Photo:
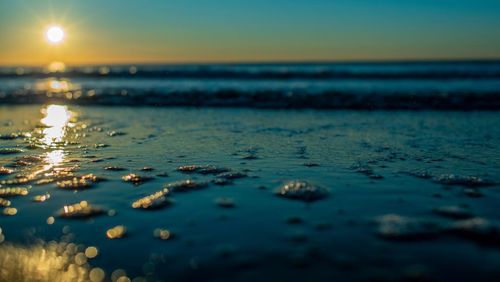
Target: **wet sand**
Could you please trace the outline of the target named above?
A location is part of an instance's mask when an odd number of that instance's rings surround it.
[[[323,281],[342,280],[494,280],[500,278],[500,219],[498,214],[500,162],[500,133],[498,112],[364,111],[339,111],[122,107],[86,107],[45,105],[41,106],[0,106],[0,198],[4,199],[0,221],[2,243],[0,247],[1,280],[38,277],[55,281],[79,280],[134,281],[186,281],[192,279],[213,281],[300,280],[307,279]],[[47,259],[37,259],[36,252],[45,252]]]

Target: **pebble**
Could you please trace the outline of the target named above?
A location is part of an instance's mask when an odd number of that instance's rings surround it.
[[[81,202],[71,205],[65,205],[59,212],[60,217],[67,218],[82,219],[104,214],[105,210],[101,208],[93,206],[86,201],[81,201]]]
[[[436,223],[429,221],[401,216],[396,214],[388,214],[379,217],[375,220],[378,224],[377,233],[381,238],[392,240],[422,240],[432,238],[438,235],[441,230],[441,226]]]
[[[286,183],[277,189],[276,194],[281,197],[297,200],[300,200],[306,202],[311,202],[327,197],[329,193],[327,189],[319,186],[314,185],[306,181],[298,180],[293,180]]]
[[[131,173],[122,177],[122,180],[126,182],[130,182],[134,184],[135,185],[140,185],[144,183],[153,179],[153,177],[147,176],[142,176],[137,174]]]
[[[125,237],[127,233],[126,231],[126,227],[122,225],[117,225],[119,226],[116,226],[107,230],[106,233],[107,238],[112,239],[117,239]]]

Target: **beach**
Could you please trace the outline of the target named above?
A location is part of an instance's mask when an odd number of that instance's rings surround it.
[[[500,236],[498,212],[500,163],[498,116],[497,111],[387,111],[234,108],[230,107],[175,107],[78,105],[71,100],[50,103],[23,105],[1,105],[0,110],[0,158],[2,169],[0,197],[7,200],[0,221],[3,242],[0,247],[3,279],[12,280],[22,270],[24,278],[32,278],[46,263],[53,281],[97,279],[143,281],[186,281],[194,279],[209,281],[269,281],[275,279],[329,281],[334,279],[355,281],[490,280],[500,277],[498,240]],[[38,261],[33,253],[44,253],[46,257]]]

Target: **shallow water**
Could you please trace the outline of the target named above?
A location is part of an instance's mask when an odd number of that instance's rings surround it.
[[[71,255],[64,256],[74,278],[89,279],[91,269],[103,269],[108,280],[116,280],[121,276],[152,281],[183,281],[195,278],[214,281],[247,281],[280,279],[349,280],[473,279],[488,280],[500,276],[499,221],[500,132],[498,112],[376,112],[291,110],[221,109],[33,105],[0,107],[0,147],[8,153],[0,154],[0,166],[5,167],[1,188],[20,187],[28,189],[28,194],[10,197],[6,191],[0,192],[16,210],[15,215],[0,216],[2,245],[0,254],[5,276],[21,269],[32,277],[50,268],[61,282],[68,278],[55,267],[28,268],[32,265],[46,263],[27,259],[26,248],[47,249],[40,241],[73,242]],[[329,193],[317,198],[280,197],[275,191],[290,180],[300,180]],[[166,200],[153,209],[132,207],[132,202],[165,189],[170,190],[156,197]],[[94,208],[102,213],[60,217],[64,206],[74,204]],[[81,262],[85,247],[97,247],[98,255]],[[125,231],[123,238],[109,239],[109,230],[117,226]],[[125,181],[121,178],[132,173],[138,175],[137,181]],[[187,165],[201,165],[192,172],[177,168]],[[177,189],[177,181],[195,180]],[[7,254],[18,254],[18,260],[7,260]],[[40,202],[32,200],[37,196],[51,195]],[[233,172],[217,176],[224,168]]]

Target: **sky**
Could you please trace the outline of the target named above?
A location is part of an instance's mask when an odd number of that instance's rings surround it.
[[[0,65],[41,65],[57,60],[69,64],[184,63],[239,62],[400,60],[447,59],[479,59],[500,58],[500,0],[201,0],[0,0]],[[44,32],[52,24],[60,25],[65,30],[65,40],[59,45],[48,44]]]

